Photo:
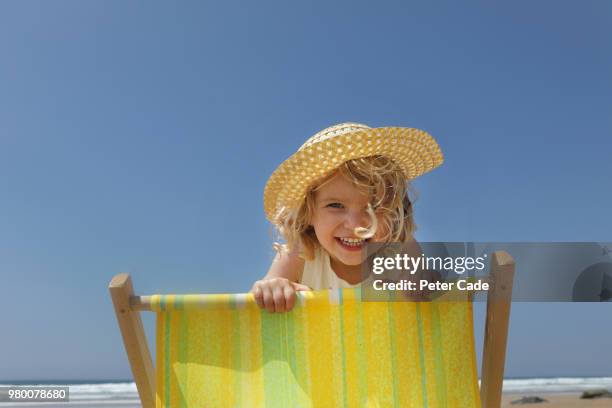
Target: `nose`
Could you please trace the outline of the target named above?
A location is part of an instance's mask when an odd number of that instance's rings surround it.
[[[351,210],[347,211],[344,222],[344,227],[348,229],[351,233],[355,228],[359,227],[368,228],[370,225],[371,220],[366,210]]]

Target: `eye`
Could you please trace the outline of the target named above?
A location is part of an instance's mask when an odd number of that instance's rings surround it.
[[[326,207],[335,208],[343,208],[343,205],[340,203],[331,203],[326,206]]]

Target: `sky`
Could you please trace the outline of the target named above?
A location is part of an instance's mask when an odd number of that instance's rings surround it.
[[[254,281],[264,276],[273,257],[271,228],[263,213],[263,189],[270,174],[310,136],[333,123],[353,121],[373,126],[417,127],[433,134],[444,152],[445,164],[413,182],[418,195],[414,206],[418,241],[579,241],[612,242],[612,138],[612,3],[600,1],[428,2],[351,2],[59,1],[5,1],[0,3],[0,284],[0,380],[33,379],[127,379],[131,374],[107,288],[115,273],[130,272],[137,293],[247,293]],[[612,376],[609,348],[612,338],[609,303],[514,303],[512,309],[505,376]],[[478,353],[482,347],[484,307],[476,304],[476,334]],[[149,312],[143,318],[153,351],[154,317]]]

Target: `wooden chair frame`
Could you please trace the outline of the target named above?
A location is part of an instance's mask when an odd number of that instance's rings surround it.
[[[493,253],[488,281],[490,285],[487,294],[487,306],[482,365],[480,395],[483,408],[493,408],[500,407],[501,401],[506,350],[515,263],[512,257],[505,251],[498,251]],[[155,373],[152,360],[139,311],[150,311],[150,296],[135,296],[130,276],[125,272],[113,277],[109,285],[109,289],[128,358],[143,408],[155,408]]]

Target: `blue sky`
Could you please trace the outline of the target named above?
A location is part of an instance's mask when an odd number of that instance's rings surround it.
[[[413,183],[420,196],[415,204],[418,241],[611,241],[612,119],[612,4],[599,1],[425,2],[235,2],[7,1],[0,4],[0,257],[1,356],[0,379],[130,378],[130,371],[106,287],[117,272],[130,272],[138,293],[246,292],[266,272],[273,255],[270,227],[263,214],[263,186],[273,170],[315,132],[336,122],[355,121],[374,126],[392,125],[422,128],[436,137],[446,155],[444,165]],[[609,347],[612,335],[609,304],[518,304],[513,306],[506,371],[507,376],[610,375]],[[482,332],[483,305],[477,305],[477,334]],[[148,336],[153,336],[153,315],[144,315]]]

